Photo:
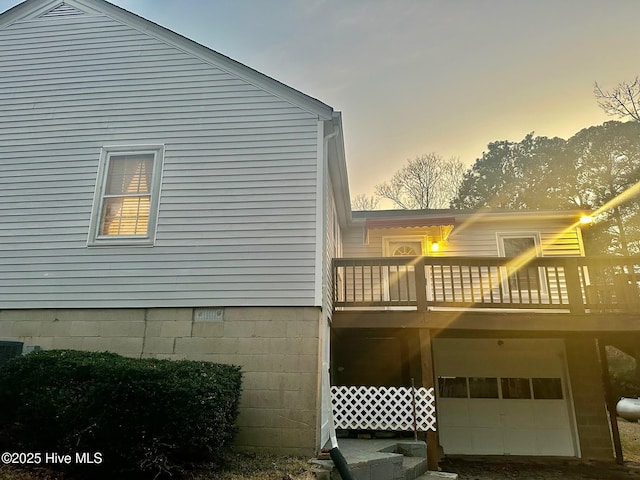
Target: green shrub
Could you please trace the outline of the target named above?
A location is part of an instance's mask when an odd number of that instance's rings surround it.
[[[615,399],[622,397],[636,397],[640,396],[640,386],[636,372],[636,362],[633,357],[611,346],[607,346],[606,349],[612,393]]]
[[[189,464],[204,461],[219,464],[225,451],[230,447],[237,429],[235,424],[241,390],[240,367],[202,362],[127,358],[111,353],[97,353],[62,350],[37,352],[10,360],[0,368],[0,443],[4,450],[67,453],[100,452],[102,461],[99,466],[74,464],[70,466],[75,472],[84,471],[92,477],[118,475],[138,478],[172,473]]]

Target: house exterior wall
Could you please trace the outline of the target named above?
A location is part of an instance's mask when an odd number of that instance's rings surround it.
[[[534,234],[539,235],[542,256],[578,256],[582,254],[582,245],[580,231],[577,227],[566,228],[566,220],[562,221],[539,218],[520,219],[510,216],[501,220],[497,218],[493,222],[481,221],[473,221],[472,217],[457,222],[447,240],[441,244],[437,256],[499,256],[498,234],[504,233],[529,235]],[[344,231],[344,257],[371,257],[382,256],[384,251],[384,239],[388,237],[426,237],[427,229],[418,227],[404,228],[371,229],[367,236],[369,242],[365,244],[365,233],[364,226],[357,226]]]
[[[41,17],[19,21],[0,29],[0,217],[0,308],[53,308],[187,307],[197,305],[246,306],[316,306],[317,167],[321,124],[317,115],[153,35],[103,14],[68,8]],[[164,163],[155,246],[87,246],[99,159],[104,145],[164,145]]]
[[[327,203],[325,223],[325,248],[323,290],[323,300],[328,312],[333,311],[333,299],[334,295],[333,286],[333,274],[332,263],[334,258],[338,258],[342,256],[342,229],[338,218],[334,196],[331,186],[327,198]]]
[[[482,218],[470,216],[455,216],[455,226],[445,242],[440,243],[440,250],[434,253],[425,248],[422,254],[440,256],[495,257],[501,255],[499,239],[501,235],[535,235],[539,245],[539,254],[546,257],[561,256],[584,256],[580,228],[569,218],[552,218],[533,215],[523,216],[508,214]],[[605,406],[600,364],[594,338],[582,337],[567,334],[560,337],[565,347],[567,378],[571,401],[569,413],[571,429],[575,428],[575,454],[583,459],[607,461],[613,461],[613,450],[611,433]],[[397,384],[406,382],[409,374],[400,367],[407,364],[400,355],[396,354],[392,364],[396,365],[397,375],[393,378],[384,378],[393,368],[388,367],[374,375],[358,363],[369,356],[361,351],[367,343],[360,339],[368,340],[372,344],[384,340],[390,345],[401,336],[379,329],[366,330],[360,329],[343,329],[334,334],[334,369],[338,368],[339,373],[334,374],[334,380],[341,383],[354,384],[366,378],[370,384]],[[343,231],[343,257],[377,257],[385,255],[385,238],[424,238],[437,232],[438,227],[386,228],[372,228],[365,232],[365,226],[357,224]],[[537,341],[540,336],[527,332],[513,332],[506,336],[510,339]],[[463,334],[454,333],[456,339],[477,339],[476,332],[468,331]],[[519,325],[518,313],[512,313],[514,324]],[[449,335],[446,329],[437,331],[443,338]],[[424,350],[421,355],[430,357],[433,352]],[[425,317],[426,322],[435,313],[426,312]],[[541,358],[552,359],[540,351]],[[352,348],[359,341],[360,350]],[[465,368],[473,369],[474,365],[465,364]],[[387,353],[392,352],[393,348],[385,347]],[[398,318],[405,312],[397,311]],[[390,318],[389,327],[394,325]],[[479,336],[487,335],[486,331]],[[453,353],[453,358],[459,358]]]
[[[72,349],[92,351],[110,351],[131,357],[197,360],[240,365],[243,372],[243,389],[238,424],[240,428],[234,444],[244,449],[313,456],[316,450],[319,401],[319,308],[271,308],[232,307],[223,309],[222,317],[215,320],[202,320],[201,310],[189,308],[109,309],[44,309],[0,311],[0,339],[24,342],[25,346],[37,345],[44,349]]]

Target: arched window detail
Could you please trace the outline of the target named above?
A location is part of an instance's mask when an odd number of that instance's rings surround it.
[[[402,245],[397,247],[396,247],[392,253],[392,256],[416,256],[419,254],[418,253],[414,247],[409,245]]]

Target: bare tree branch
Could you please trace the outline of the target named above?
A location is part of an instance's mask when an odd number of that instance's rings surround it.
[[[596,81],[594,88],[594,93],[599,105],[607,115],[614,116],[621,118],[630,117],[636,121],[640,121],[640,78],[637,76],[633,82],[623,82],[610,91],[602,89]]]
[[[353,211],[362,211],[377,210],[380,199],[375,196],[368,196],[364,194],[358,194],[351,199],[351,207]]]
[[[379,197],[388,199],[394,202],[395,206],[401,209],[419,209],[442,208],[448,207],[449,203],[456,194],[463,177],[464,166],[457,157],[446,160],[441,156],[435,153],[429,153],[408,161],[406,165],[396,172],[390,180],[376,186],[376,193]]]

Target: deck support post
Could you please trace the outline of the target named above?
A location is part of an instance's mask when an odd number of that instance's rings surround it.
[[[419,312],[427,310],[427,286],[425,274],[425,264],[424,257],[418,257],[414,266],[415,276],[416,298],[416,303],[417,311]]]
[[[617,464],[622,465],[624,464],[624,460],[620,436],[617,420],[616,401],[613,396],[612,388],[610,380],[609,366],[604,342],[602,338],[598,338],[596,341],[600,360],[605,397],[605,402],[609,416],[611,431],[613,439],[614,449]]]
[[[580,268],[579,264],[576,258],[566,258],[565,261],[565,274],[567,289],[568,300],[571,313],[576,314],[585,314],[585,307],[583,299],[580,277],[578,269]]]
[[[423,328],[419,329],[422,381],[422,386],[428,388],[435,388],[435,380],[431,337],[430,330]],[[437,471],[440,458],[440,449],[438,431],[428,430],[426,434],[428,468],[433,471]]]

